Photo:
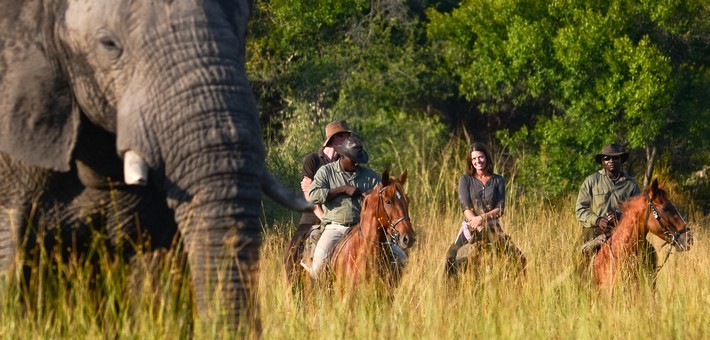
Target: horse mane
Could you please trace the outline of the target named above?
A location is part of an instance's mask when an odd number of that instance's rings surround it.
[[[367,221],[368,215],[366,214],[374,214],[374,212],[369,212],[368,210],[370,197],[373,197],[380,187],[382,183],[378,183],[373,189],[363,194],[363,202],[361,206],[360,218],[360,222],[356,225],[352,226],[343,237],[336,245],[330,258],[331,265],[337,260],[343,250],[349,243],[351,238],[358,234],[362,234],[363,221]]]
[[[621,202],[620,207],[622,215],[621,219],[618,224],[612,231],[610,236],[596,255],[597,260],[607,264],[620,256],[625,256],[631,251],[634,244],[643,237],[643,240],[648,232],[647,227],[641,228],[637,226],[645,226],[647,221],[649,211],[646,200],[646,195],[664,201],[667,199],[667,195],[661,188],[653,187],[648,187],[639,194]]]
[[[646,200],[646,195],[654,201],[666,203],[668,200],[668,196],[665,190],[661,187],[655,187],[649,186],[640,194],[630,198],[622,202],[620,207],[622,215],[622,219],[619,221],[619,225],[614,230],[613,235],[618,231],[630,228],[619,228],[628,225],[637,225],[640,223],[645,223],[645,221],[638,221],[641,219],[648,219],[647,213],[651,213],[648,210],[648,203]],[[644,213],[640,213],[642,210]]]
[[[621,240],[625,243],[630,238],[635,236],[638,237],[637,233],[638,229],[634,228],[630,228],[630,226],[635,226],[645,222],[641,219],[647,218],[645,214],[640,212],[647,209],[645,197],[649,190],[649,187],[643,190],[641,194],[634,196],[620,203],[620,206],[622,217],[618,224],[612,231],[611,236],[607,242],[611,243],[613,239]],[[663,192],[662,196],[665,196],[665,192]]]
[[[621,273],[630,273],[634,270],[642,268],[649,275],[649,279],[654,287],[658,266],[658,260],[654,246],[647,238],[647,234],[653,234],[665,241],[664,245],[671,244],[681,251],[689,250],[692,245],[692,234],[668,196],[667,192],[663,189],[664,183],[659,184],[656,178],[652,184],[639,194],[621,203],[620,209],[622,213],[621,219],[594,259],[594,280],[597,287],[606,286],[611,288]],[[631,280],[638,279],[638,276],[630,275]]]

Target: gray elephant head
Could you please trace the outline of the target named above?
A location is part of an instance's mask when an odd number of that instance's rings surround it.
[[[58,172],[76,172],[82,185],[100,187],[102,178],[124,179],[131,183],[144,184],[164,196],[185,241],[198,309],[202,315],[216,296],[226,306],[227,319],[233,321],[245,317],[242,306],[252,306],[261,229],[258,219],[262,190],[293,209],[309,209],[308,203],[284,190],[264,168],[265,154],[255,102],[245,74],[245,34],[250,7],[249,1],[185,0],[142,1],[119,0],[1,0],[3,11],[0,17],[0,152],[26,165]]]

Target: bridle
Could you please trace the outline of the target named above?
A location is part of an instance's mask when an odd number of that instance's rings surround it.
[[[401,217],[394,221],[390,217],[385,208],[385,200],[382,194],[387,187],[388,186],[384,186],[378,190],[377,220],[380,227],[382,227],[388,237],[388,242],[397,243],[400,235],[395,227],[400,223],[404,221],[411,221],[407,212]],[[401,195],[406,198],[401,192],[403,191],[399,183],[395,182],[395,198]]]
[[[645,223],[646,229],[651,213],[652,213],[666,237],[662,246],[661,249],[667,245],[676,245],[680,247],[681,246],[678,240],[682,235],[691,231],[690,227],[686,227],[680,231],[665,215],[661,215],[661,214],[657,207],[653,203],[654,196],[649,196],[647,192],[644,192],[645,197],[648,201],[648,206]],[[659,273],[666,263],[669,258],[673,248],[672,246],[669,246],[666,256],[661,266],[656,269],[653,280],[653,284],[655,285]],[[671,232],[671,227],[675,232],[676,233]]]
[[[684,234],[691,231],[690,227],[686,227],[680,230],[665,216],[661,214],[657,207],[653,203],[654,197],[649,196],[648,193],[643,193],[648,201],[648,207],[646,217],[646,226],[648,225],[648,221],[652,212],[654,217],[660,226],[663,232],[667,239],[666,239],[663,246],[668,244],[681,246],[680,245],[677,240]],[[671,227],[675,232],[676,233],[671,232]]]

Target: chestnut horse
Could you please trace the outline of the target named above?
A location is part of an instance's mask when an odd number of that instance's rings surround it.
[[[650,281],[654,283],[657,272],[657,259],[654,246],[645,238],[649,232],[665,241],[664,246],[669,244],[679,251],[689,250],[693,243],[692,232],[664,191],[662,183],[659,187],[658,181],[654,180],[650,187],[645,190],[641,194],[631,198],[621,204],[622,217],[618,224],[596,255],[593,262],[593,275],[595,286],[599,289],[607,289],[610,293],[620,275],[626,278],[633,278],[639,269],[647,270],[646,274],[651,274]],[[672,249],[668,249],[668,256]],[[633,276],[624,276],[628,274]]]
[[[414,244],[416,235],[409,218],[408,207],[409,201],[402,187],[406,180],[407,174],[406,170],[399,178],[390,177],[386,169],[382,175],[382,181],[371,191],[364,196],[360,216],[360,223],[352,227],[335,247],[329,263],[329,272],[338,279],[343,278],[350,279],[353,283],[363,279],[376,278],[382,278],[392,283],[397,280],[402,268],[392,254],[392,245],[396,244],[403,250],[407,250]],[[304,240],[309,237],[307,233],[303,235],[295,235],[286,248],[286,255],[284,259],[287,278],[296,294],[304,288],[309,276],[299,264],[304,255]]]
[[[386,169],[382,175],[382,181],[374,189],[364,196],[360,217],[360,223],[352,228],[348,233],[336,246],[330,260],[330,270],[336,280],[352,284],[356,284],[362,280],[381,279],[384,283],[393,284],[398,280],[401,273],[401,265],[393,253],[391,245],[396,244],[403,250],[407,250],[414,244],[416,236],[410,220],[408,210],[409,200],[402,187],[406,180],[407,170],[398,178],[390,177]]]

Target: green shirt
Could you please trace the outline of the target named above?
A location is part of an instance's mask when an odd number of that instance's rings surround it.
[[[602,169],[586,178],[579,192],[575,209],[577,218],[580,222],[583,228],[593,228],[597,219],[611,212],[620,211],[620,203],[628,199],[641,193],[637,183],[623,171],[617,180],[613,181],[606,175],[605,170]]]
[[[332,222],[347,225],[359,222],[361,205],[359,198],[355,198],[344,195],[339,195],[327,202],[326,200],[329,190],[340,186],[351,185],[359,189],[363,194],[373,189],[380,181],[380,175],[373,170],[362,166],[358,166],[355,172],[347,172],[342,169],[339,162],[333,162],[328,164],[321,166],[316,173],[309,189],[309,196],[312,203],[316,204],[320,204],[324,212],[322,219],[322,224],[324,225]]]

